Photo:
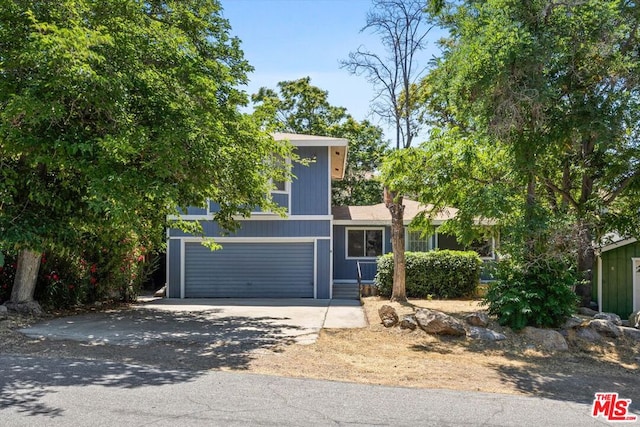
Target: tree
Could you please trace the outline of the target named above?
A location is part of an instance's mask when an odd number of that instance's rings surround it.
[[[486,2],[432,2],[431,12],[439,24],[449,29],[451,37],[443,43],[444,54],[424,83],[427,104],[434,120],[448,132],[454,131],[479,141],[495,144],[506,157],[509,167],[505,172],[512,190],[517,186],[523,198],[523,220],[520,228],[527,230],[523,251],[532,259],[548,250],[560,234],[570,234],[575,261],[582,281],[577,290],[583,305],[590,304],[595,247],[606,232],[638,229],[640,202],[638,198],[640,149],[638,144],[640,87],[637,42],[640,23],[636,4],[618,0],[567,2],[547,1],[519,2],[491,0]],[[562,224],[559,231],[549,234],[549,227]]]
[[[332,106],[328,100],[328,92],[312,85],[309,76],[293,81],[283,81],[278,83],[278,91],[264,87],[251,97],[256,106],[255,114],[267,125],[278,131],[346,138],[349,142],[349,147],[344,179],[332,185],[332,205],[365,205],[379,203],[381,199],[381,184],[373,176],[380,166],[387,148],[380,128],[365,120],[361,122],[357,121],[342,107]]]
[[[349,59],[342,61],[342,66],[352,73],[358,75],[364,74],[377,91],[372,108],[372,112],[393,125],[396,133],[395,137],[396,149],[409,148],[420,127],[417,84],[424,71],[419,67],[417,55],[425,48],[428,34],[431,28],[427,28],[426,16],[423,11],[424,2],[416,0],[374,0],[365,25],[361,31],[370,31],[379,36],[386,55],[360,47],[349,55]],[[385,183],[384,201],[391,214],[392,220],[392,245],[394,256],[394,276],[391,300],[406,302],[404,242],[404,207],[402,203],[402,193]]]
[[[12,301],[15,305],[33,300],[34,275],[43,249],[78,246],[86,237],[96,237],[117,246],[123,238],[135,237],[151,249],[162,244],[167,215],[177,212],[177,207],[204,206],[209,198],[222,206],[214,218],[227,228],[234,228],[233,214],[248,214],[252,206],[273,205],[263,197],[270,192],[270,177],[281,177],[286,171],[272,169],[270,159],[289,153],[289,146],[274,142],[250,117],[239,113],[238,106],[247,104],[247,95],[235,88],[246,81],[246,73],[252,69],[242,56],[238,40],[229,36],[230,24],[220,16],[220,6],[217,0],[162,1],[108,0],[62,0],[57,2],[13,0],[4,2],[0,12],[0,245],[1,249],[21,252]]]

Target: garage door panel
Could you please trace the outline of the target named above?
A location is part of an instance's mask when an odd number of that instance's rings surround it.
[[[251,297],[295,298],[314,297],[313,274],[313,264],[314,254],[313,243],[271,243],[225,243],[222,250],[212,251],[198,243],[186,243],[185,248],[185,297],[205,297],[214,298],[230,297],[234,298]]]

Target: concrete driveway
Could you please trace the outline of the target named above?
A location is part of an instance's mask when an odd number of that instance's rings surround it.
[[[32,338],[65,339],[100,344],[131,345],[137,346],[164,341],[206,344],[218,343],[222,346],[229,343],[238,344],[251,343],[250,348],[260,348],[279,343],[292,342],[303,344],[315,343],[321,328],[356,328],[366,326],[365,315],[359,301],[351,300],[273,299],[149,299],[128,309],[121,309],[53,319],[22,329],[21,332]]]

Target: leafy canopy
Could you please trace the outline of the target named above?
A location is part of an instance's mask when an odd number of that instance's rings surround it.
[[[176,206],[205,206],[208,198],[222,206],[215,219],[226,227],[234,227],[233,214],[246,213],[253,207],[271,203],[263,196],[269,193],[271,176],[285,173],[273,170],[274,157],[288,154],[288,146],[273,141],[250,117],[240,113],[238,107],[247,103],[247,95],[239,90],[251,68],[242,55],[239,39],[229,37],[230,25],[223,17],[217,0],[146,1],[124,0],[79,0],[41,1],[7,0],[0,9],[0,247],[41,249],[53,243],[73,245],[83,236],[105,236],[113,242],[133,234],[150,245],[161,244],[167,215],[176,212]]]

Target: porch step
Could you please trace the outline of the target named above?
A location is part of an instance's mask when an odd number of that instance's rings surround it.
[[[333,299],[360,299],[359,292],[359,287],[357,283],[334,283],[333,288]]]

